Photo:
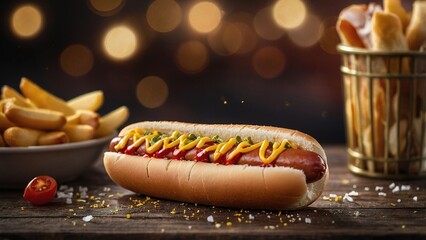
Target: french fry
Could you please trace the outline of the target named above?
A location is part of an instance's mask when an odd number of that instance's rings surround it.
[[[21,95],[21,94],[11,87],[6,85],[5,84],[2,88],[2,99],[14,98],[17,105],[25,107],[34,108],[36,107],[30,100]]]
[[[410,21],[410,17],[408,13],[404,8],[401,3],[401,0],[383,0],[383,3],[384,11],[390,13],[397,15],[401,22],[403,31],[405,32],[405,30]]]
[[[22,147],[33,146],[37,145],[38,139],[44,132],[44,131],[37,130],[26,128],[16,127],[13,127],[6,129],[3,135],[4,139],[7,144],[8,145],[12,147]]]
[[[5,142],[2,134],[0,134],[0,147],[6,147],[6,142]]]
[[[102,106],[104,99],[104,95],[102,91],[98,90],[96,91],[91,92],[84,94],[83,94],[68,101],[67,100],[67,104],[75,110],[87,110],[96,111]]]
[[[21,78],[20,88],[24,96],[30,99],[36,106],[40,108],[44,108],[61,112],[68,116],[75,114],[75,110],[71,107],[63,100],[57,97],[45,90],[40,87],[26,78]]]
[[[8,128],[15,126],[15,124],[8,120],[4,113],[2,112],[0,112],[0,133],[2,133]]]
[[[5,103],[3,108],[4,114],[7,118],[9,120],[14,123],[18,126],[42,130],[55,130],[59,129],[66,123],[66,119],[63,113],[56,111],[46,109],[30,108],[26,108],[16,105],[13,101],[9,101]]]
[[[426,38],[426,26],[424,22],[426,18],[426,2],[422,1],[415,1],[413,4],[413,9],[412,18],[407,28],[406,33],[406,39],[408,43],[409,48],[412,50],[417,51],[421,50],[422,46],[425,44]]]
[[[68,116],[66,116],[66,122],[67,126],[69,124],[79,124],[80,120],[80,114],[76,112],[75,114]]]
[[[79,124],[84,124],[92,126],[96,130],[99,126],[100,117],[99,114],[90,110],[79,110],[77,111],[79,114]]]
[[[53,132],[48,132],[43,134],[39,136],[38,141],[38,145],[50,145],[68,143],[69,141],[68,135],[65,132],[61,131],[51,131]]]
[[[70,142],[76,142],[89,140],[94,138],[95,134],[95,130],[92,126],[86,125],[78,124],[76,125],[65,125],[61,130],[65,132],[68,136]]]
[[[96,132],[96,137],[101,137],[109,135],[111,133],[121,125],[127,120],[129,115],[129,111],[127,107],[126,106],[122,106],[105,115],[101,117],[99,123],[99,127]]]

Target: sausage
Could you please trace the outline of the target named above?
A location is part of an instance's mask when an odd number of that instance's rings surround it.
[[[214,162],[222,164],[232,164],[256,166],[269,167],[277,166],[280,167],[289,167],[301,170],[305,173],[307,183],[315,182],[323,177],[326,171],[326,166],[325,162],[321,157],[321,156],[314,152],[301,149],[287,149],[280,154],[278,156],[276,160],[270,164],[266,165],[263,163],[259,156],[259,149],[254,150],[243,154],[239,154],[235,159],[229,159],[229,154],[236,148],[234,147],[229,150],[221,159],[214,161],[213,152],[207,153],[208,159],[204,160],[206,162]],[[174,149],[166,149],[165,153],[163,149],[150,155],[150,157],[170,159],[174,159],[194,161],[200,161],[197,156],[203,149],[194,148],[184,152]],[[128,148],[124,148],[124,153],[129,154],[145,156],[149,156],[145,151],[145,144],[143,144],[136,149],[130,150]],[[113,148],[118,144],[121,139],[120,137],[115,137],[110,144],[110,151],[117,151]],[[131,146],[132,141],[130,139],[126,146]],[[267,155],[271,154],[271,148],[266,151]]]

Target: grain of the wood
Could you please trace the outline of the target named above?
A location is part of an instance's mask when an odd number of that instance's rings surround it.
[[[361,238],[418,239],[426,238],[426,184],[425,180],[386,180],[358,177],[348,172],[346,165],[346,152],[344,146],[330,146],[325,148],[328,156],[330,171],[330,179],[321,197],[308,208],[295,211],[262,211],[222,208],[162,200],[136,195],[115,185],[106,175],[100,163],[86,175],[68,185],[62,192],[66,191],[70,199],[58,198],[46,206],[33,206],[23,200],[21,191],[11,190],[0,190],[0,238],[60,238],[105,239],[122,237],[151,239],[158,238],[173,239],[180,238],[203,239],[207,237],[216,239],[245,238],[272,239],[278,237],[284,237],[288,239],[311,239],[315,238],[328,239],[357,239]],[[93,219],[84,217],[93,216]],[[87,186],[87,198],[85,195]]]

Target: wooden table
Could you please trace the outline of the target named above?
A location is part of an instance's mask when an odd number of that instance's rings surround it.
[[[151,239],[160,238],[223,239],[234,238],[273,239],[280,237],[287,239],[362,239],[366,238],[407,239],[426,239],[426,180],[403,181],[399,180],[381,180],[358,177],[348,172],[346,165],[346,152],[344,146],[327,146],[326,150],[330,167],[330,179],[322,196],[308,208],[295,211],[251,211],[236,209],[228,209],[154,199],[144,196],[138,196],[113,184],[106,174],[100,162],[84,176],[66,186],[61,187],[59,197],[47,206],[37,207],[31,205],[23,200],[21,190],[0,190],[0,239],[31,238],[54,238],[105,239],[122,237]]]

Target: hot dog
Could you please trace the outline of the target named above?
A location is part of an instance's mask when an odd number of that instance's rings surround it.
[[[317,199],[322,192],[329,174],[325,152],[317,141],[308,135],[297,131],[283,128],[248,125],[195,124],[163,121],[164,122],[143,122],[132,124],[126,127],[111,141],[109,149],[104,156],[104,166],[111,179],[119,185],[134,192],[164,199],[225,207],[253,209],[284,210],[305,207]]]

